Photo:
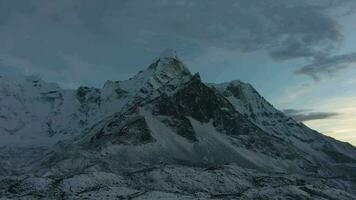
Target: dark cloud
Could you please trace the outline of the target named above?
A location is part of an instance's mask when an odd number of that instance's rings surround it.
[[[88,31],[90,31],[95,34],[107,34],[105,26],[104,17],[112,14],[116,12],[121,12],[121,10],[125,9],[127,4],[129,0],[109,0],[101,1],[99,4],[97,0],[77,0],[75,6],[75,12],[77,13],[78,17],[81,21]]]
[[[219,1],[191,0],[183,0],[179,1],[152,1],[148,4],[135,1],[126,4],[126,9],[113,18],[118,19],[112,25],[120,30],[124,23],[129,22],[137,24],[143,28],[156,33],[172,35],[176,35],[202,42],[201,43],[234,50],[248,51],[265,50],[269,51],[272,57],[277,60],[283,60],[308,57],[313,58],[317,58],[328,54],[342,39],[342,35],[339,30],[338,24],[327,12],[330,1],[326,0],[319,3],[302,0],[297,2],[289,0],[267,0],[263,1],[255,0],[223,0]],[[133,24],[127,27],[137,29]],[[342,5],[343,0],[338,5]]]
[[[35,10],[35,7],[28,1],[21,1],[21,2],[14,0],[15,1],[0,0],[0,26],[2,26],[6,24],[8,19],[15,13],[24,13],[33,14]]]
[[[315,62],[309,65],[307,65],[296,71],[295,72],[296,74],[300,74],[305,75],[312,77],[315,81],[319,81],[321,75],[325,75],[332,76],[337,72],[344,69],[349,68],[351,63],[356,63],[356,52],[353,53],[340,55],[328,57]]]
[[[291,117],[297,121],[302,122],[315,120],[319,120],[328,119],[336,116],[340,114],[339,113],[329,112],[312,112],[312,111],[307,109],[303,110],[287,109],[282,111],[286,114],[286,115]]]
[[[196,55],[208,47],[217,48],[239,52],[251,52],[263,50],[270,54],[273,59],[280,61],[298,58],[311,58],[315,60],[320,60],[330,55],[343,38],[338,24],[330,14],[330,10],[347,7],[349,0],[246,0],[221,0],[217,1],[195,0],[154,0],[150,1],[132,0],[108,0],[99,2],[94,0],[63,0],[59,1],[37,0],[0,0],[0,56],[5,57],[7,67],[23,60],[31,64],[25,68],[30,73],[39,73],[46,77],[50,71],[56,71],[48,78],[58,81],[57,74],[62,73],[69,79],[77,79],[78,73],[71,73],[74,69],[62,55],[72,55],[83,63],[91,63],[90,67],[82,67],[84,79],[98,79],[95,68],[108,72],[107,77],[103,75],[102,79],[110,78],[120,66],[120,74],[130,74],[138,70],[150,58],[158,54],[161,49],[171,47],[183,52],[188,52],[192,55]],[[24,67],[18,66],[13,67],[23,71]],[[77,66],[74,71],[81,71]],[[142,59],[131,59],[138,56]]]

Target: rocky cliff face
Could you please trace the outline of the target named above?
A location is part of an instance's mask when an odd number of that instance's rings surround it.
[[[0,136],[2,141],[0,168],[0,196],[12,198],[33,199],[40,198],[57,199],[218,199],[355,199],[355,163],[356,149],[349,145],[324,136],[293,120],[277,110],[253,89],[250,85],[237,81],[217,85],[203,83],[198,74],[192,75],[187,68],[172,51],[166,51],[145,70],[126,81],[108,81],[102,89],[82,87],[77,90],[63,90],[53,84],[46,83],[36,78],[27,79],[20,82],[1,77],[0,120]]]
[[[354,152],[354,147],[350,145],[325,136],[309,128],[303,124],[297,122],[280,111],[276,109],[259,94],[251,85],[238,81],[232,81],[234,82],[219,84],[210,84],[210,86],[217,89],[225,98],[229,100],[236,110],[240,112],[252,122],[262,129],[267,133],[280,138],[291,143],[302,151],[318,159],[328,162],[347,162],[356,163],[356,155]]]

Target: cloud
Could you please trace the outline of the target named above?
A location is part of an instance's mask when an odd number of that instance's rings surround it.
[[[148,2],[136,0],[108,0],[99,4],[95,1],[81,0],[77,1],[67,0],[53,2],[43,1],[32,1],[20,7],[10,4],[8,8],[4,7],[0,11],[4,10],[25,11],[28,15],[46,17],[60,25],[68,25],[70,20],[75,22],[80,21],[79,25],[94,34],[107,34],[111,32],[123,39],[127,36],[134,35],[143,30],[152,32],[166,35],[182,37],[215,46],[230,49],[246,51],[253,51],[263,49],[268,50],[274,59],[281,60],[304,57],[316,57],[328,53],[342,38],[337,22],[328,13],[328,9],[344,6],[348,0],[339,0],[337,4],[331,4],[332,0],[315,1],[305,0],[296,1],[292,0],[222,0],[218,1],[190,0],[169,1],[165,0],[155,0]],[[30,19],[37,25],[40,19]]]
[[[329,15],[327,11],[330,1],[326,0],[319,3],[302,0],[297,2],[289,0],[267,0],[263,1],[253,0],[229,0],[213,1],[197,0],[193,1],[189,0],[173,1],[153,1],[148,4],[133,0],[125,5],[125,10],[110,16],[109,27],[119,33],[126,32],[120,27],[125,27],[128,29],[137,29],[140,27],[153,32],[195,40],[202,43],[221,48],[244,51],[248,51],[267,50],[274,59],[281,60],[310,57],[315,58],[329,54],[337,45],[343,39],[337,22]],[[337,5],[343,5],[342,0]]]
[[[92,0],[63,0],[59,1],[31,0],[26,1],[16,0],[9,1],[0,0],[0,43],[5,45],[0,46],[0,54],[5,54],[28,60],[33,64],[27,68],[46,77],[44,70],[70,74],[73,67],[60,56],[64,54],[74,54],[82,60],[95,64],[88,70],[104,68],[108,71],[113,72],[116,66],[122,66],[119,71],[129,75],[144,66],[137,66],[147,62],[147,57],[154,57],[164,48],[171,47],[183,52],[188,52],[195,55],[204,54],[204,49],[209,48],[223,49],[232,52],[254,52],[262,50],[271,56],[276,62],[298,58],[318,59],[328,57],[344,39],[338,22],[329,11],[341,8],[348,8],[350,3],[355,2],[348,0],[340,0],[332,4],[333,0],[221,0],[217,1],[195,0],[180,0],[176,1],[162,0],[143,1],[139,0],[108,0],[99,2]],[[138,56],[142,59],[131,59]]]
[[[303,101],[305,98],[307,96],[312,93],[315,89],[316,88],[315,86],[317,85],[310,83],[301,83],[303,84],[289,86],[285,88],[283,95],[279,96],[279,94],[276,99],[275,99],[272,101],[280,106],[278,107],[287,107],[294,103]]]
[[[305,75],[309,76],[315,80],[315,81],[319,81],[321,75],[325,75],[332,76],[337,72],[344,69],[349,68],[351,63],[356,63],[356,52],[346,54],[328,57],[324,59],[315,62],[309,65],[307,65],[296,71],[294,72],[297,74]]]
[[[317,120],[329,119],[339,115],[339,113],[331,112],[312,112],[311,110],[307,109],[302,110],[290,109],[285,109],[287,110],[283,110],[283,111],[286,115],[291,117],[297,121],[302,122]]]
[[[27,76],[30,72],[31,74],[30,70],[33,66],[33,63],[30,61],[23,58],[18,57],[10,55],[2,54],[0,54],[0,66],[5,68],[5,67],[9,69],[14,68],[12,69],[20,71]]]

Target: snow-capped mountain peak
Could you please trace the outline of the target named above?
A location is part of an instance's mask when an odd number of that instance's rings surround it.
[[[111,199],[116,198],[129,199],[138,195],[150,195],[155,190],[175,195],[179,200],[182,193],[195,199],[202,193],[201,199],[239,199],[246,194],[245,199],[265,199],[271,195],[284,199],[313,199],[320,196],[320,199],[355,199],[356,178],[356,149],[350,145],[340,142],[316,132],[286,116],[275,108],[250,85],[239,81],[217,84],[207,84],[202,82],[198,74],[192,75],[173,50],[166,50],[147,68],[129,80],[121,81],[107,81],[102,89],[97,88],[81,87],[76,90],[63,90],[55,84],[46,83],[35,76],[19,81],[0,78],[0,186],[0,197],[4,196],[13,199],[35,199],[42,197],[49,199]]]
[[[173,50],[165,50],[165,51],[161,53],[161,55],[158,60],[151,65],[148,70],[150,71],[150,83],[155,87],[153,88],[158,87],[174,79],[178,79],[182,78],[186,76],[191,76],[191,74],[189,70],[182,61],[181,61]]]
[[[262,96],[257,91],[252,85],[239,81],[233,81],[219,84],[210,84],[210,86],[216,88],[235,108],[238,111],[251,121],[262,129],[267,133],[285,140],[294,144],[297,148],[318,159],[322,159],[329,162],[333,162],[339,159],[338,156],[343,155],[344,158],[356,161],[355,149],[350,145],[327,137],[315,131],[287,116],[282,112],[277,109]]]
[[[144,97],[168,83],[173,83],[178,84],[185,80],[189,80],[192,75],[189,70],[182,61],[181,61],[173,50],[164,50],[161,54],[146,70],[141,71],[132,78],[128,80],[119,82],[120,87],[129,92],[132,97],[137,96]]]
[[[178,59],[178,56],[176,51],[172,49],[168,48],[164,50],[160,53],[159,59]]]

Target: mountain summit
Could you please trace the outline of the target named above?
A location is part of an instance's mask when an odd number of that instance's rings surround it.
[[[173,50],[166,50],[145,70],[126,81],[107,81],[102,89],[85,87],[81,87],[76,90],[64,90],[55,85],[35,79],[20,81],[0,78],[0,139],[1,143],[0,180],[0,197],[23,199],[43,198],[48,199],[246,199],[356,199],[356,148],[346,143],[340,142],[316,132],[286,116],[276,109],[259,94],[251,85],[238,81],[219,84],[209,84],[202,82],[198,74],[192,75]]]
[[[170,48],[166,49],[160,53],[160,55],[159,59],[178,59],[178,56],[176,51],[172,49],[168,49]]]

